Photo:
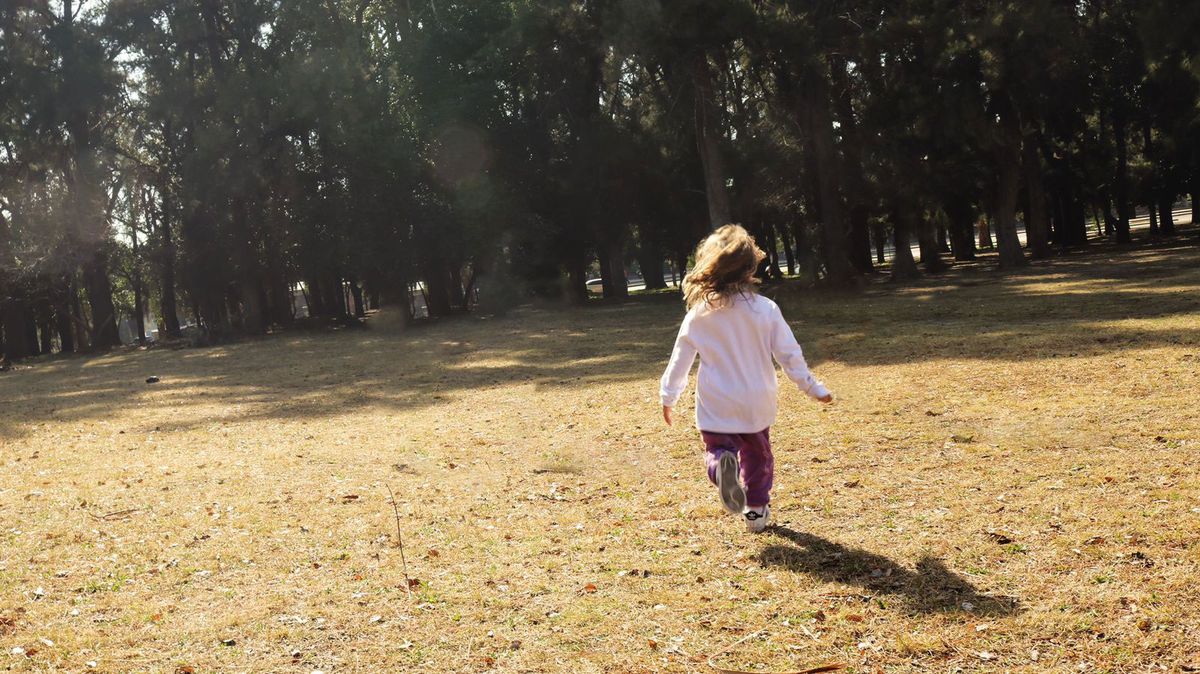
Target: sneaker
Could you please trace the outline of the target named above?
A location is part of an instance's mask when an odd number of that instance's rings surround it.
[[[739,468],[736,455],[732,452],[723,452],[719,458],[719,466],[716,474],[719,493],[724,508],[732,514],[742,514],[745,508],[745,492],[739,481]]]
[[[744,513],[747,528],[748,532],[757,533],[764,531],[770,523],[770,511],[769,506],[765,505],[759,508],[747,508]]]

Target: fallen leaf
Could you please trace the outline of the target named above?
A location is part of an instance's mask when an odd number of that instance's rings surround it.
[[[235,646],[237,642],[232,638],[221,639],[221,644],[225,646]]]
[[[649,648],[653,649],[657,649],[658,645],[657,641],[653,639],[649,639],[648,644]]]
[[[844,483],[844,487],[849,488],[857,488],[860,484],[860,480],[849,481]]]
[[[431,558],[435,558],[439,556],[440,553],[435,549],[431,549],[427,552],[427,556]]]
[[[596,585],[592,583],[587,583],[582,589],[583,592],[588,593],[593,593],[597,591]]]
[[[987,534],[996,544],[1004,545],[1012,543],[1014,539],[1004,534],[993,531],[988,531]]]
[[[350,502],[355,501],[359,499],[359,495],[355,494],[346,494],[341,497],[344,502]]]
[[[865,617],[860,614],[849,614],[844,617],[848,621],[857,623],[861,623],[865,621]]]
[[[175,674],[195,674],[195,668],[189,665],[179,665],[175,670]]]

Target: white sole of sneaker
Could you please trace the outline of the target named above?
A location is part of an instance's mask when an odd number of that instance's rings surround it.
[[[718,487],[722,503],[725,509],[732,514],[741,515],[745,508],[745,492],[739,481],[739,473],[737,460],[732,452],[725,452],[720,456],[717,474]]]
[[[769,527],[771,522],[769,506],[765,506],[762,515],[754,519],[746,519],[747,530],[752,533],[762,533]]]

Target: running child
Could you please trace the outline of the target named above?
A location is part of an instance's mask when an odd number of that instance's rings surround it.
[[[723,506],[730,512],[744,517],[748,531],[761,532],[767,527],[774,466],[769,437],[770,427],[776,419],[778,380],[772,358],[779,363],[786,375],[811,397],[825,403],[833,402],[832,394],[810,372],[799,345],[775,302],[756,293],[757,279],[753,276],[765,255],[745,229],[737,225],[725,225],[702,241],[695,252],[695,266],[683,279],[683,292],[688,311],[680,328],[669,363],[661,379],[660,394],[664,421],[672,424],[672,409],[686,387],[690,369],[698,354],[701,362],[696,381],[696,423],[705,444],[708,478],[717,486]]]

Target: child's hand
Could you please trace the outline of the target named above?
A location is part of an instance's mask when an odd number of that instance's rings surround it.
[[[833,397],[831,393],[827,393],[826,395],[817,400],[822,403],[828,404],[833,402]]]
[[[662,406],[662,412],[664,420],[668,426],[672,425],[672,408],[667,406]]]

